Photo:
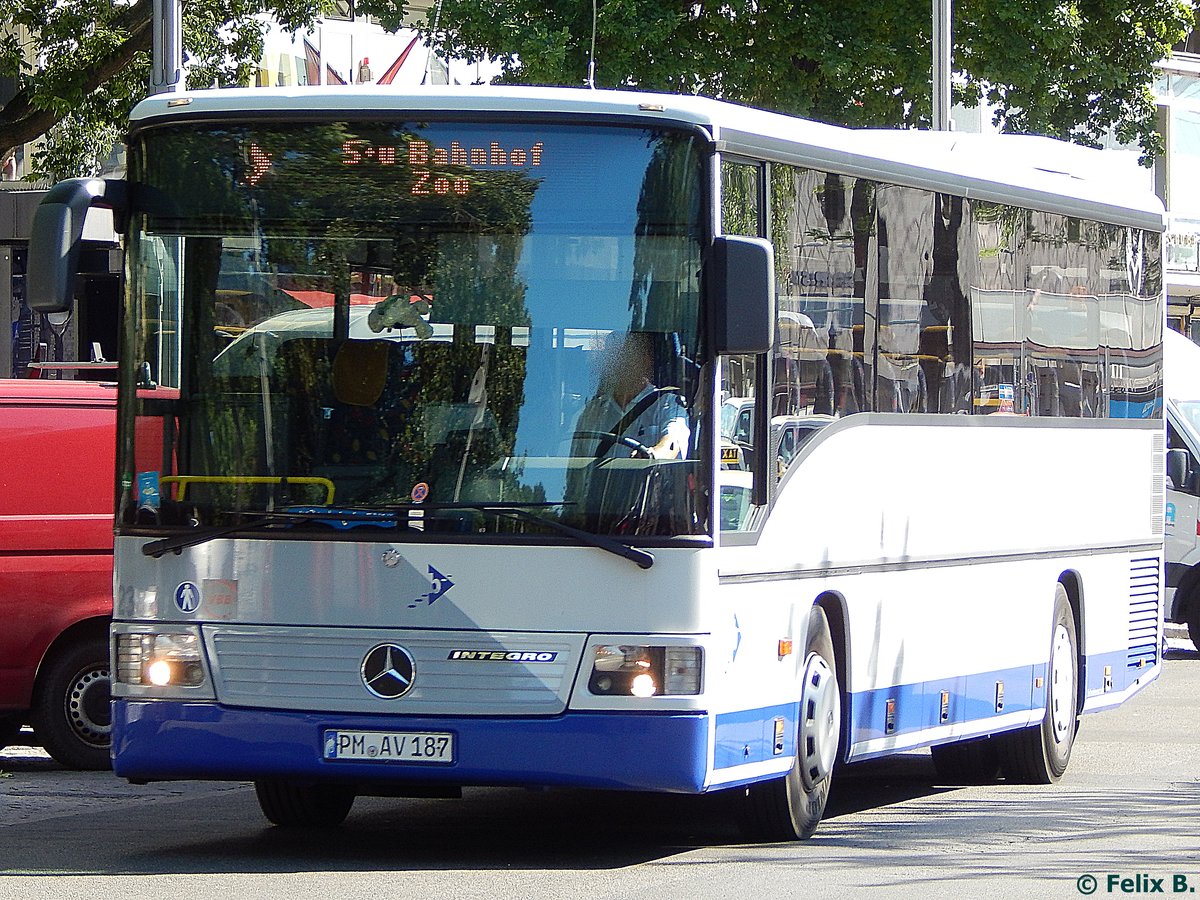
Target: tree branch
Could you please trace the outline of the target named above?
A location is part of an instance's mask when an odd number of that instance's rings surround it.
[[[89,68],[81,83],[82,93],[84,97],[103,85],[131,63],[137,53],[150,51],[152,43],[152,26],[149,0],[139,0],[136,4],[126,9],[112,24],[128,31],[128,37]],[[44,134],[63,117],[58,112],[35,105],[33,85],[27,83],[0,111],[0,157],[6,156],[9,151]]]

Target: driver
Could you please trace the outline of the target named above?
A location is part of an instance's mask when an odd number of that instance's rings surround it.
[[[690,434],[686,412],[677,389],[661,389],[652,384],[653,358],[651,336],[644,332],[628,333],[615,347],[605,347],[606,364],[600,378],[597,393],[583,408],[576,423],[572,449],[573,455],[591,457],[645,456],[641,446],[655,459],[675,459],[686,455]],[[620,441],[621,437],[636,441],[640,448]],[[610,441],[601,435],[614,435]]]

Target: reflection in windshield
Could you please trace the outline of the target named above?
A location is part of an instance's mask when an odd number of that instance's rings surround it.
[[[538,503],[562,523],[601,534],[685,534],[706,531],[706,492],[696,444],[699,386],[699,160],[688,137],[644,130],[483,125],[349,125],[162,129],[146,134],[133,157],[135,175],[147,184],[134,238],[137,351],[126,358],[151,367],[160,384],[179,388],[179,400],[142,398],[126,430],[124,470],[135,475],[121,512],[126,523],[145,526],[228,525],[247,513],[314,504],[367,508],[427,503],[407,524],[421,531],[542,531],[534,517],[501,516],[445,504]],[[643,357],[635,389],[612,394],[611,360],[618,347],[637,344]]]

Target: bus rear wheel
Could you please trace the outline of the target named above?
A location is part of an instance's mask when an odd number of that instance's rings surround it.
[[[754,784],[746,788],[742,811],[742,828],[747,837],[754,840],[775,842],[805,839],[813,834],[823,816],[829,794],[832,771],[837,758],[841,729],[841,695],[836,673],[836,658],[827,617],[823,609],[814,605],[809,616],[803,679],[799,708],[796,755],[792,768],[784,777]]]
[[[1051,632],[1050,654],[1046,682],[1046,712],[1040,725],[1005,734],[999,744],[1003,771],[1009,781],[1028,784],[1050,784],[1058,781],[1067,769],[1078,725],[1078,643],[1074,619],[1064,586],[1056,586],[1053,626]]]
[[[325,784],[309,784],[278,780],[260,780],[255,782],[255,790],[260,807],[266,818],[276,825],[288,827],[331,827],[339,825],[346,819],[355,799],[354,791],[341,786]]]

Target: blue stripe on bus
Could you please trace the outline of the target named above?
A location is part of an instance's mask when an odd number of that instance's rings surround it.
[[[186,778],[236,780],[270,777],[339,777],[361,780],[434,782],[459,785],[514,784],[692,792],[704,791],[709,721],[705,713],[652,714],[571,712],[555,718],[418,718],[355,714],[337,715],[222,707],[216,703],[126,700],[113,702],[114,771],[123,778],[153,780]],[[1043,708],[1046,688],[1034,688],[1034,678],[1046,676],[1045,663],[855,693],[850,698],[852,743],[913,734],[952,724],[979,723],[1000,715]],[[430,766],[322,760],[322,734],[329,728],[356,730],[452,731],[457,737],[457,760],[450,766]],[[714,770],[795,755],[798,705],[791,703],[715,715],[714,720]],[[1088,657],[1084,663],[1087,695],[1104,692],[1104,666],[1111,666],[1111,693],[1123,691],[1147,670],[1128,667],[1125,649]],[[783,718],[783,752],[775,754],[775,719]],[[997,681],[1005,682],[1004,709],[994,709]],[[886,729],[887,700],[895,700],[893,729]],[[941,691],[950,692],[947,719],[941,719]]]
[[[1045,688],[1034,688],[1034,678],[1045,676],[1046,664],[1038,664],[954,677],[947,677],[926,682],[888,687],[853,694],[851,698],[851,741],[856,743],[924,731],[932,728],[975,721],[1045,707]],[[997,682],[1004,682],[1003,709],[996,710]],[[944,690],[949,693],[946,719],[942,719],[941,694]],[[892,724],[888,728],[888,701],[893,701]]]
[[[946,725],[980,723],[996,716],[1045,708],[1046,663],[932,680],[926,682],[887,687],[853,694],[851,698],[851,740],[855,743],[920,732]],[[1085,695],[1104,692],[1105,666],[1112,667],[1110,693],[1124,690],[1147,670],[1128,666],[1128,650],[1119,650],[1088,656],[1084,661]],[[996,682],[1004,683],[1004,704],[1001,710],[996,709]],[[941,714],[941,691],[949,692],[949,701],[946,719]],[[887,728],[887,703],[894,700],[893,728]],[[1036,678],[1043,678],[1042,687],[1035,687]]]
[[[798,703],[792,703],[775,706],[715,715],[714,770],[777,758],[792,757],[796,751]],[[775,719],[783,719],[783,743],[780,752],[775,753]]]
[[[1127,648],[1087,657],[1085,664],[1085,680],[1087,696],[1105,693],[1105,677],[1104,670],[1106,666],[1110,666],[1112,683],[1107,692],[1110,693],[1123,691],[1131,685],[1140,677],[1146,673],[1147,669],[1129,665],[1130,652]],[[1159,660],[1160,648],[1151,648],[1155,661]],[[1141,654],[1135,654],[1139,658],[1143,658]]]
[[[185,779],[246,780],[276,777],[314,777],[366,781],[404,781],[458,785],[510,785],[587,787],[696,793],[705,789],[709,717],[703,713],[656,714],[575,712],[552,718],[422,717],[351,714],[320,714],[224,707],[214,703],[122,699],[113,702],[113,752],[115,773],[121,777],[146,780]],[[324,760],[322,736],[327,729],[454,732],[457,757],[452,764],[425,765]]]

